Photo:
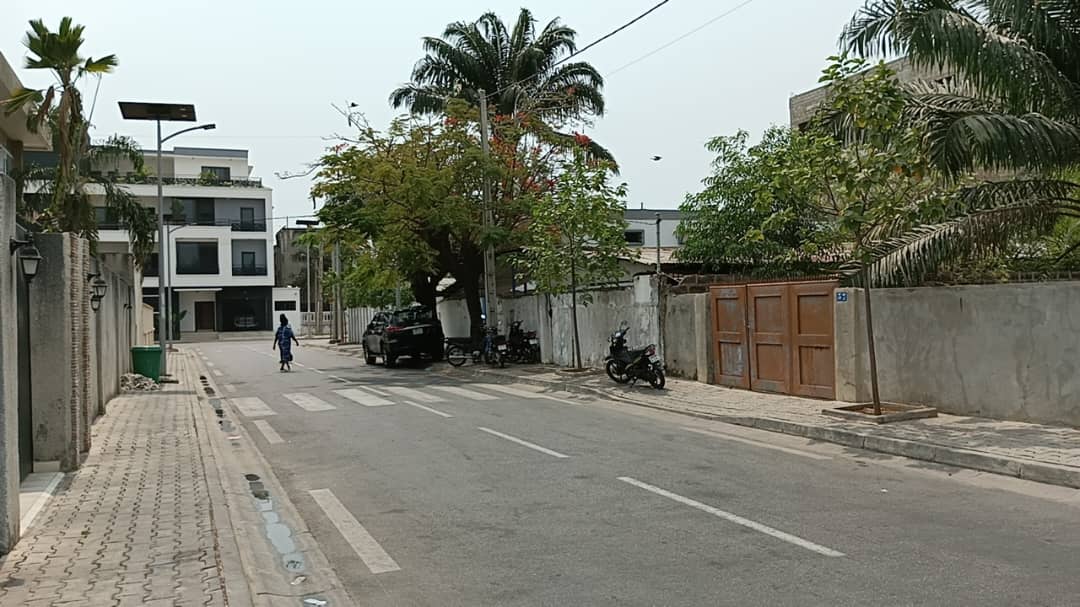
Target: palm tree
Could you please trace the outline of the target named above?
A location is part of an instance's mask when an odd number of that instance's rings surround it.
[[[32,20],[24,43],[30,53],[25,64],[28,69],[40,69],[52,71],[57,83],[40,90],[22,88],[12,93],[11,97],[1,102],[9,115],[26,106],[31,110],[27,126],[35,132],[46,126],[51,127],[58,160],[54,173],[54,182],[50,188],[51,202],[48,212],[54,227],[61,231],[71,231],[83,234],[93,230],[92,213],[85,197],[72,195],[81,190],[79,176],[80,166],[89,148],[88,123],[83,113],[82,96],[78,87],[84,76],[110,73],[117,64],[116,55],[109,55],[95,59],[82,57],[79,52],[84,42],[83,36],[84,26],[73,24],[71,17],[63,17],[56,32],[50,31],[41,20]]]
[[[921,276],[945,260],[996,253],[1016,239],[1047,235],[1061,217],[1080,217],[1080,186],[1067,178],[1080,163],[1080,4],[1075,0],[868,0],[843,31],[841,45],[860,55],[906,55],[916,67],[944,67],[956,77],[939,84],[919,83],[910,87],[905,119],[922,131],[931,162],[948,179],[959,186],[954,213],[942,221],[885,238],[878,248],[873,275],[885,284]],[[972,173],[993,174],[992,180],[974,181]]]
[[[442,37],[425,37],[422,42],[426,54],[414,67],[412,81],[390,93],[390,102],[394,108],[406,107],[413,113],[430,114],[443,112],[450,98],[460,98],[474,106],[479,105],[479,90],[484,91],[491,109],[496,115],[513,116],[526,111],[542,123],[555,128],[570,120],[602,115],[604,111],[603,78],[595,68],[586,62],[567,61],[567,57],[576,51],[576,32],[554,18],[537,33],[535,19],[529,10],[522,8],[511,32],[496,14],[487,12],[474,22],[455,22],[447,26]],[[610,152],[592,142],[589,150],[597,157],[611,160]],[[569,145],[574,142],[572,134],[558,134]]]

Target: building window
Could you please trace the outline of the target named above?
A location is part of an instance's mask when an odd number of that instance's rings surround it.
[[[9,175],[14,167],[14,159],[10,152],[2,145],[0,145],[0,175]]]
[[[148,255],[148,256],[142,268],[144,277],[145,276],[155,277],[159,275],[159,257],[157,252]]]
[[[196,199],[194,202],[195,216],[195,224],[208,226],[216,224],[215,205],[214,199]]]
[[[642,246],[644,243],[644,230],[628,230],[624,232],[624,237],[627,243],[632,246]]]
[[[274,301],[274,311],[296,311],[296,302],[292,300],[282,300],[280,301]]]
[[[214,181],[229,181],[231,178],[231,171],[229,167],[202,166],[201,168],[200,177],[203,178]]]
[[[216,242],[176,242],[176,274],[219,274],[218,257],[218,246]]]

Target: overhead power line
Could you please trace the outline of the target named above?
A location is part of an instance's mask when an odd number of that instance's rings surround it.
[[[705,22],[701,25],[683,34],[655,49],[613,70],[609,71],[607,75],[610,76],[634,65],[664,50],[690,36],[702,30],[755,1],[756,0],[744,0],[744,1],[728,10]]]

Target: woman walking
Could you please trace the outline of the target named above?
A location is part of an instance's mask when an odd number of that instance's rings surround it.
[[[277,329],[274,339],[274,349],[280,350],[280,371],[285,372],[291,370],[291,362],[293,358],[291,352],[291,347],[294,342],[299,345],[294,333],[288,323],[288,317],[284,314],[280,314],[280,325]]]

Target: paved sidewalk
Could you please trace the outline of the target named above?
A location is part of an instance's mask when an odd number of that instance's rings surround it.
[[[822,408],[851,404],[754,392],[670,378],[664,391],[656,391],[645,385],[632,387],[615,384],[600,370],[586,375],[566,375],[547,365],[512,366],[502,369],[468,364],[458,369],[446,366],[435,367],[448,374],[483,376],[495,381],[528,383],[554,390],[583,393],[653,408],[927,461],[1001,474],[1061,486],[1080,488],[1080,429],[941,414],[935,418],[883,424],[843,420],[822,415]],[[359,357],[357,346],[332,345],[320,340],[311,344]]]
[[[0,559],[0,605],[238,605],[244,597],[227,595],[219,530],[222,524],[212,509],[225,501],[220,484],[210,483],[205,466],[208,445],[197,429],[196,382],[189,380],[156,393],[123,394],[108,403],[108,413],[93,426],[93,446],[81,470],[67,476],[55,495],[11,553]],[[181,357],[173,358],[182,367]]]

